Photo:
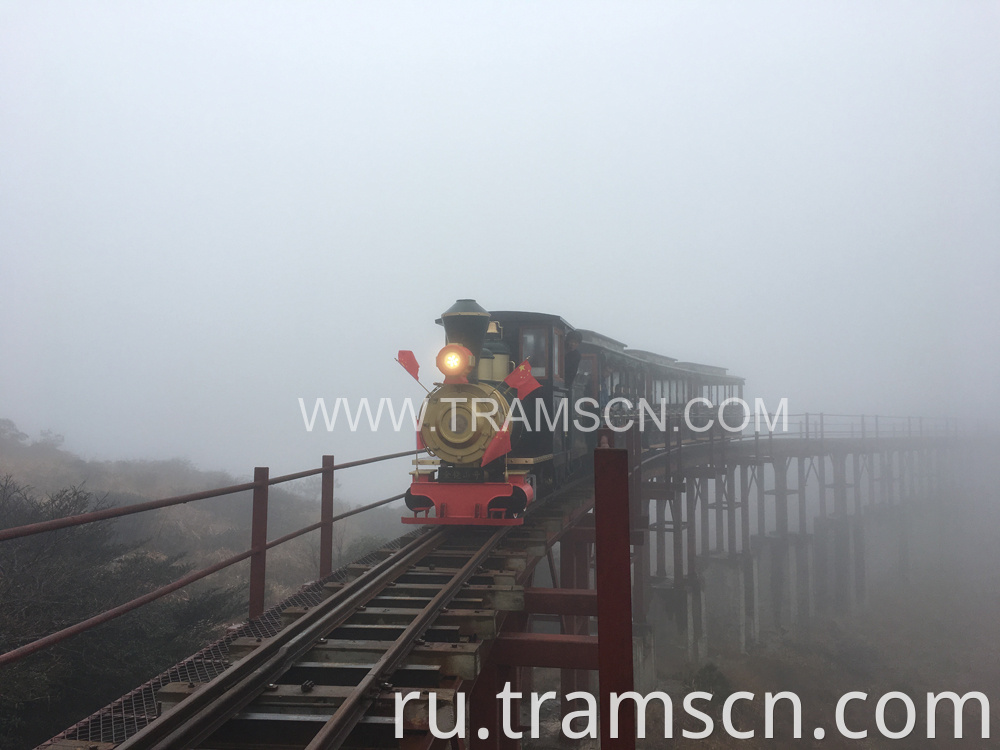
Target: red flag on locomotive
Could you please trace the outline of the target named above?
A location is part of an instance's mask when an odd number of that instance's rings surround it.
[[[523,399],[536,389],[540,387],[540,383],[533,377],[528,359],[526,359],[504,379],[504,383],[516,389],[518,398]]]
[[[481,466],[485,466],[500,457],[505,455],[512,450],[510,429],[509,427],[497,432],[486,449],[481,462]]]
[[[419,365],[412,351],[408,350],[399,350],[396,361],[416,380],[419,382],[418,374],[419,370]]]

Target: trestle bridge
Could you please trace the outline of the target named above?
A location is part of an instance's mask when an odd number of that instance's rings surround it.
[[[241,627],[43,745],[53,749],[226,748],[440,747],[513,748],[521,741],[506,737],[496,696],[506,683],[528,692],[536,666],[561,669],[561,695],[578,690],[607,694],[655,686],[657,675],[720,651],[748,651],[770,633],[807,628],[815,614],[842,612],[863,603],[872,580],[905,575],[913,548],[927,541],[943,514],[957,512],[956,479],[988,440],[930,420],[796,415],[789,432],[681,441],[668,427],[665,442],[648,446],[635,428],[618,435],[618,448],[595,450],[594,472],[531,507],[523,526],[494,529],[423,528],[340,570],[332,570],[332,526],[343,517],[400,501],[401,494],[334,516],[334,474],[358,465],[416,457],[412,451],[338,465],[327,455],[318,468],[278,477],[257,467],[253,482],[0,531],[0,543],[90,522],[236,493],[251,495],[252,530],[249,549],[121,606],[0,656],[0,666],[72,637],[232,565],[250,560],[249,620]],[[267,551],[315,530],[321,535],[318,580],[270,610],[264,607]],[[323,477],[319,521],[278,539],[267,539],[268,487],[314,475]],[[467,702],[471,730],[465,740],[436,738],[430,729],[451,729],[459,696]],[[397,738],[396,695],[417,691],[401,713],[403,736]],[[629,736],[628,717],[623,715],[620,733]]]

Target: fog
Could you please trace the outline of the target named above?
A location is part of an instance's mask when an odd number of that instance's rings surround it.
[[[725,367],[747,379],[747,394],[789,401],[790,411],[994,418],[1000,403],[1000,360],[995,347],[1000,269],[1000,119],[999,10],[988,3],[212,3],[89,4],[9,2],[0,9],[0,414],[33,435],[46,428],[66,436],[66,447],[92,458],[181,458],[246,477],[257,464],[281,473],[315,466],[324,452],[345,460],[412,447],[412,433],[305,430],[298,398],[420,397],[423,393],[392,359],[402,347],[415,350],[428,383],[443,335],[433,320],[458,298],[472,297],[488,309],[546,311],[644,350]],[[355,496],[398,491],[406,479],[403,468],[344,483]]]

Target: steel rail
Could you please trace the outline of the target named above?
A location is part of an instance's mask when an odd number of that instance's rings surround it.
[[[235,664],[118,746],[118,750],[175,750],[194,746],[206,739],[233,715],[252,701],[272,682],[310,649],[318,639],[324,637],[354,614],[357,608],[376,596],[394,579],[442,543],[447,530],[440,528],[419,536],[394,554],[374,566],[331,597],[315,607]]]
[[[374,701],[379,684],[399,667],[412,649],[415,643],[466,582],[479,568],[512,527],[507,526],[496,531],[419,613],[375,664],[350,695],[340,706],[304,750],[331,750],[341,747]]]

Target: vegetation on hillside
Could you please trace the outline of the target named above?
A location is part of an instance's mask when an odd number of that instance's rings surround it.
[[[173,581],[190,572],[244,551],[250,544],[250,493],[242,493],[3,542],[0,546],[0,650],[6,652]],[[3,669],[0,684],[0,750],[31,748],[219,637],[224,625],[246,618],[248,563],[239,564],[80,636]],[[63,449],[61,436],[45,433],[33,441],[9,420],[0,419],[0,529],[112,507],[245,482],[222,472],[202,472],[186,461],[87,461]],[[273,604],[318,575],[318,531],[268,552],[268,605]],[[381,509],[339,521],[334,528],[334,563],[340,566],[399,534],[398,510]],[[268,537],[272,539],[319,520],[318,483],[301,482],[293,490],[270,488]],[[350,507],[337,499],[336,514]]]

